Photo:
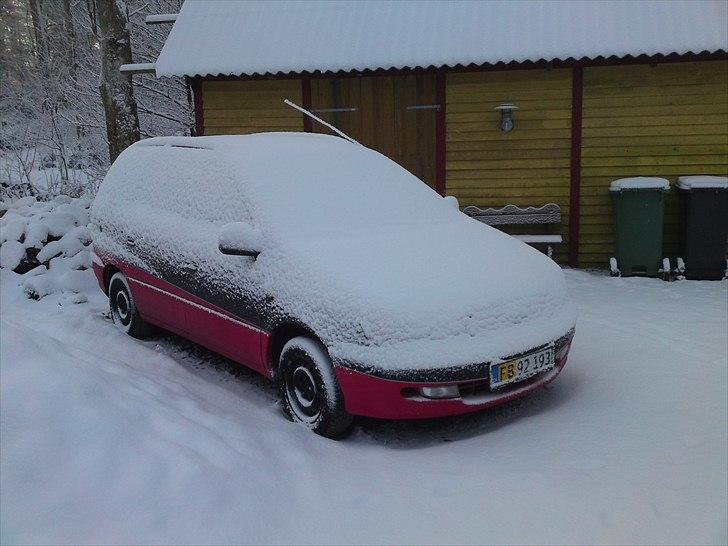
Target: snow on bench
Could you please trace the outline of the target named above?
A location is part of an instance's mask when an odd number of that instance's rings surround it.
[[[472,205],[464,208],[463,212],[475,219],[491,226],[514,225],[559,224],[561,220],[561,209],[556,203],[549,203],[540,207],[531,206],[522,208],[512,204],[507,205],[501,208],[480,208]],[[529,244],[547,244],[547,253],[550,258],[553,252],[552,245],[563,243],[562,235],[535,235],[513,235],[518,239]]]
[[[524,242],[531,244],[535,244],[539,243],[546,244],[558,244],[563,242],[561,235],[514,235],[512,236]]]

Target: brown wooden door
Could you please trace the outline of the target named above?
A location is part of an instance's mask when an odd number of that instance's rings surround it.
[[[355,77],[328,79],[312,79],[311,84],[311,107],[315,114],[366,146],[379,151],[404,167],[434,188],[436,175],[435,162],[436,122],[435,75],[408,75],[404,76]],[[313,122],[313,132],[329,133],[328,128]]]

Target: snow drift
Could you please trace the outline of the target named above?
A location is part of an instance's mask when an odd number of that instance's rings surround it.
[[[37,201],[33,196],[0,203],[0,267],[22,274],[20,285],[28,298],[39,299],[58,291],[62,294],[61,303],[79,303],[87,300],[83,292],[90,286],[89,277],[84,273],[91,265],[89,246],[91,242],[91,234],[87,225],[89,220],[89,201],[62,195],[48,202]]]

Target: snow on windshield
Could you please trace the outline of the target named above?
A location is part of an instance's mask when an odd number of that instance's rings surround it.
[[[448,221],[457,218],[457,212],[433,190],[413,175],[380,153],[335,137],[304,134],[260,134],[236,140],[234,158],[245,180],[244,192],[248,193],[254,208],[261,221],[276,229],[284,229],[288,235],[298,234],[359,232],[388,225],[410,225]]]

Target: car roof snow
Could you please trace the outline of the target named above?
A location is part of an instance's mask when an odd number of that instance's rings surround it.
[[[214,150],[223,150],[237,147],[244,143],[248,143],[258,140],[263,141],[267,144],[289,144],[292,139],[313,139],[326,140],[339,143],[347,141],[337,136],[299,132],[269,132],[244,135],[224,135],[192,137],[188,136],[175,136],[155,137],[141,140],[134,144],[135,147],[175,147]]]

